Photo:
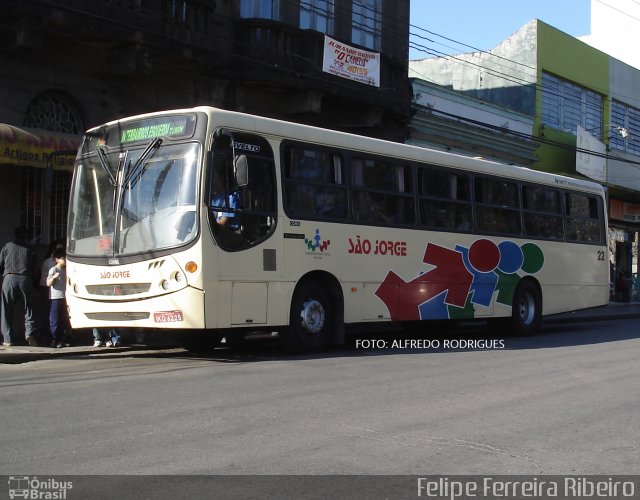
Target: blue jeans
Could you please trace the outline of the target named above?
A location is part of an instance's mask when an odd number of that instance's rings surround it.
[[[93,328],[93,334],[94,340],[104,342],[107,336],[112,342],[116,343],[120,341],[120,336],[118,335],[116,330],[112,328],[108,328],[104,329]]]
[[[63,342],[66,333],[69,329],[69,323],[66,304],[66,299],[51,299],[50,304],[49,323],[51,335],[54,342]]]

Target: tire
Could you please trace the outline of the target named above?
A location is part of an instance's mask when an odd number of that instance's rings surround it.
[[[525,280],[518,285],[514,294],[512,310],[511,326],[515,335],[531,335],[536,333],[541,329],[542,323],[542,302],[540,293],[536,285],[531,281]]]
[[[178,340],[179,344],[185,349],[195,354],[200,354],[204,355],[213,353],[215,349],[220,343],[223,337],[221,333],[216,332],[198,331],[191,331],[187,332],[179,333]]]
[[[334,308],[329,295],[318,282],[307,281],[299,284],[294,292],[291,305],[289,326],[284,331],[282,337],[282,345],[290,352],[301,353],[322,351],[327,349],[331,340],[331,333],[335,321]]]

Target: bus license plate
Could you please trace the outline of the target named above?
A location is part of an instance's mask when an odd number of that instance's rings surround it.
[[[183,321],[183,316],[181,311],[167,311],[163,312],[154,312],[154,320],[156,323],[179,322]]]

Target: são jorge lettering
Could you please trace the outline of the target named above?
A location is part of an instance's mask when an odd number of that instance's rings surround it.
[[[354,243],[353,238],[349,238],[349,243],[350,247],[348,251],[349,254],[380,255],[405,256],[407,255],[407,245],[406,241],[376,240],[373,242],[367,239],[361,239],[359,235],[357,235]]]

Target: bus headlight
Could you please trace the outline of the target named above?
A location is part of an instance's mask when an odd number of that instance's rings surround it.
[[[178,283],[182,282],[185,278],[184,274],[180,271],[177,271],[174,276],[174,280]]]
[[[162,280],[161,285],[162,289],[164,290],[168,290],[170,285],[169,286],[169,282],[166,280]]]

